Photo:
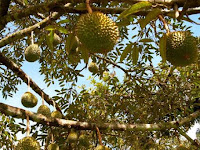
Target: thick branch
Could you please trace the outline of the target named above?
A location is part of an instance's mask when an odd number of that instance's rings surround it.
[[[44,96],[44,100],[49,104],[53,105],[53,100],[50,99],[49,95],[48,95],[41,89],[40,88],[33,80],[29,77],[28,76],[20,67],[8,58],[6,57],[1,53],[0,54],[0,62],[8,68],[10,69],[19,77],[28,85],[28,77],[30,80],[30,87],[37,93],[42,97],[43,94]],[[60,111],[61,113],[61,110],[58,104],[54,104],[56,105],[56,109]]]
[[[37,122],[41,124],[46,125],[58,127],[69,128],[75,128],[79,130],[96,130],[96,127],[97,125],[100,130],[106,130],[106,129],[122,131],[126,130],[139,131],[159,131],[164,129],[179,128],[177,127],[181,124],[179,122],[173,121],[167,123],[151,124],[130,124],[110,123],[98,123],[98,124],[86,122],[72,121],[73,120],[57,119],[51,120],[40,114],[37,114],[26,110],[0,103],[0,112],[6,115],[8,115],[17,118],[26,119],[26,115],[28,115],[30,120]],[[184,118],[185,121],[182,122],[187,123],[188,123],[190,121],[194,120],[197,116],[200,116],[200,110],[199,110],[192,114],[196,114],[194,115],[191,114],[189,117],[191,119]],[[188,122],[185,122],[187,120]]]

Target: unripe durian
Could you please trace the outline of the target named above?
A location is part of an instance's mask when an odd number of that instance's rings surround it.
[[[119,35],[119,31],[114,21],[104,14],[100,12],[92,12],[94,13],[89,13],[81,15],[76,26],[76,34],[79,40],[84,46],[86,48],[92,53],[106,53],[112,50],[116,43],[117,43]]]
[[[53,118],[57,118],[61,119],[62,117],[62,115],[59,111],[55,110],[57,111],[53,111],[51,114],[52,119]]]
[[[38,142],[32,137],[24,137],[23,139],[19,140],[19,141],[16,147],[15,146],[15,150],[40,150],[40,146]]]
[[[52,142],[49,146],[48,144],[47,150],[59,150],[59,146],[57,144],[53,143]]]
[[[78,136],[76,132],[72,131],[71,131],[68,136],[67,139],[67,140],[69,143],[73,143],[77,141],[78,140]]]
[[[40,57],[40,52],[41,54],[39,46],[36,44],[32,44],[28,46],[25,50],[25,59],[29,62],[33,62],[39,59]]]
[[[47,117],[50,117],[51,116],[51,112],[48,106],[44,105],[42,105],[38,108],[37,113],[40,114],[41,114]]]
[[[197,43],[195,37],[193,37],[189,31],[175,31],[177,32],[172,32],[168,34],[167,35],[166,52],[166,58],[172,65],[177,66],[185,66],[189,65],[193,63],[197,60],[197,55],[198,57],[197,50],[198,52]]]
[[[35,96],[30,92],[26,92],[22,95],[21,100],[21,102],[23,106],[28,108],[32,108],[36,106],[38,101],[37,97]]]
[[[80,135],[78,141],[79,139],[79,143],[81,146],[88,147],[89,147],[89,141],[86,135],[82,134]]]
[[[100,145],[99,145],[93,150],[110,150],[108,147]]]
[[[88,69],[91,73],[95,73],[95,75],[98,71],[98,68],[96,64],[97,63],[91,62],[88,67]]]

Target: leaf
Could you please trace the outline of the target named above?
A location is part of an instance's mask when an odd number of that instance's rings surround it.
[[[128,53],[130,53],[132,48],[132,44],[128,44],[122,53],[120,58],[120,62],[121,62],[127,57]]]
[[[159,46],[160,52],[160,54],[162,58],[162,62],[164,62],[165,64],[166,60],[166,41],[167,37],[166,39],[166,34],[162,34],[164,35],[160,38]]]
[[[155,42],[151,39],[146,38],[142,39],[138,42],[145,42],[143,43],[150,42]]]
[[[47,35],[47,44],[52,51],[53,49],[53,43],[54,31],[52,30],[51,29],[50,34]]]
[[[69,54],[74,44],[76,39],[75,38],[74,34],[72,33],[70,33],[67,38],[66,41],[65,49],[67,53],[68,54]]]
[[[66,28],[62,27],[57,27],[57,30],[62,33],[67,34],[68,32],[68,30]]]
[[[86,4],[84,3],[79,3],[81,4],[77,4],[75,7],[76,10],[86,10]]]
[[[118,20],[126,17],[129,15],[136,13],[140,11],[145,8],[151,7],[153,5],[149,2],[139,2],[133,5],[129,8],[121,13],[118,18]]]
[[[65,19],[58,22],[58,24],[70,23],[69,22],[71,21],[69,19]]]
[[[138,59],[139,55],[139,48],[136,46],[134,46],[132,53],[132,57],[133,65],[137,64]]]
[[[79,49],[82,53],[82,58],[83,58],[85,63],[88,63],[89,57],[89,51],[82,45],[78,47],[80,48]]]
[[[56,29],[56,26],[52,25],[48,25],[50,26],[45,27],[45,30],[51,31]]]
[[[142,19],[138,22],[140,22],[140,25],[142,29],[151,21],[154,19],[156,19],[158,16],[159,15],[162,13],[161,9],[157,8],[156,8],[154,9],[152,10],[154,11],[149,12],[145,18],[146,19]]]

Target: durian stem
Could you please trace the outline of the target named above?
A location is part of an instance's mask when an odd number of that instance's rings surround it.
[[[27,129],[26,136],[29,136],[30,134],[30,126],[29,128],[30,125],[29,120],[29,116],[27,114],[26,118],[27,122]]]
[[[101,134],[98,127],[96,126],[97,135],[98,135],[99,144],[103,146]]]
[[[28,82],[27,91],[30,92],[30,77],[28,75],[27,79],[28,77]]]
[[[52,143],[54,143],[54,137],[52,132],[51,137]]]
[[[167,33],[170,33],[170,31],[167,23],[161,14],[160,16],[159,14],[158,18],[161,19],[159,20],[163,22],[165,28]]]
[[[44,105],[44,93],[42,91],[42,105]]]
[[[53,100],[52,99],[54,110],[56,111],[55,101]]]
[[[34,44],[34,31],[32,31],[31,34],[31,44]]]
[[[175,3],[174,5],[175,17],[176,18],[180,17],[179,16],[178,5]]]
[[[86,5],[88,13],[92,13],[93,12],[91,7],[90,6],[90,0],[86,0]]]

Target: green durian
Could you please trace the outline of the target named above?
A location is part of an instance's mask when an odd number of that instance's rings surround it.
[[[19,140],[19,141],[16,147],[15,146],[15,150],[40,150],[40,147],[39,142],[38,142],[32,137],[24,137],[23,139]]]
[[[51,116],[51,112],[48,106],[44,105],[42,105],[38,108],[37,113],[40,114],[41,114],[47,117],[50,117]]]
[[[86,48],[92,53],[106,53],[110,51],[111,51],[117,42],[119,37],[119,30],[114,21],[104,14],[100,12],[94,12],[92,13],[82,14],[77,23],[75,31],[77,36],[79,40],[83,45]]]
[[[68,136],[67,139],[67,140],[69,143],[73,143],[77,141],[78,140],[78,136],[76,132],[75,131],[71,131]]]
[[[61,119],[62,117],[62,115],[59,111],[55,110],[57,111],[53,111],[51,114],[52,119],[53,118],[57,118]]]
[[[99,145],[93,150],[110,150],[108,147],[100,145]]]
[[[40,58],[40,52],[41,54],[39,46],[36,44],[32,44],[28,46],[25,50],[25,59],[29,62],[34,62]]]
[[[192,36],[190,32],[188,31],[175,31],[177,32],[172,32],[168,34],[167,33],[166,51],[166,58],[172,65],[177,66],[185,66],[189,65],[193,63],[197,60],[198,55],[197,51],[198,51],[196,38]]]
[[[23,106],[28,108],[32,108],[36,106],[38,101],[37,97],[30,92],[25,92],[22,96],[21,98],[21,102]]]
[[[88,69],[91,73],[95,73],[95,75],[98,71],[98,68],[96,64],[97,63],[91,62],[88,67]]]
[[[52,142],[49,146],[48,144],[47,150],[59,150],[59,146],[57,144],[53,143]]]
[[[78,141],[79,139],[79,143],[81,146],[88,147],[89,147],[89,141],[86,135],[82,134],[80,135]]]

